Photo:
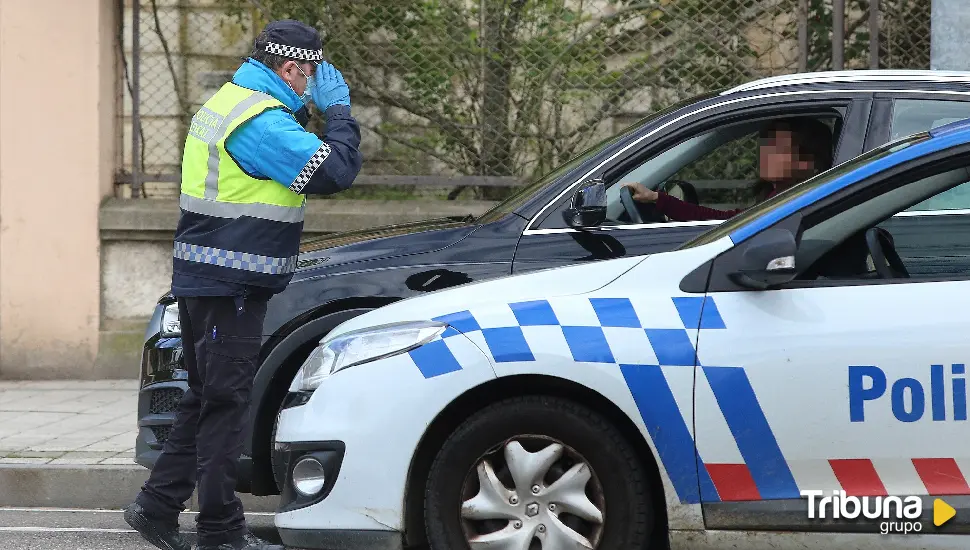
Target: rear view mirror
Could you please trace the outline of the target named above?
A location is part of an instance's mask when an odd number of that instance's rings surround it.
[[[730,274],[730,279],[740,286],[760,290],[768,289],[791,281],[797,274],[795,263],[795,257],[797,250],[797,242],[795,236],[789,230],[781,228],[775,228],[764,231],[758,238],[758,242],[754,242],[744,250],[740,269]]]
[[[563,212],[563,217],[566,225],[573,228],[594,227],[605,221],[607,207],[605,183],[600,179],[594,179],[584,183],[572,198],[569,205]]]

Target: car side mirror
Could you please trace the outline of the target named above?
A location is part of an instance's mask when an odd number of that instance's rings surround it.
[[[758,238],[758,242],[751,243],[744,251],[742,255],[740,268],[728,275],[734,283],[744,287],[759,290],[765,290],[792,281],[797,274],[795,263],[795,257],[798,245],[795,235],[787,229],[781,228],[773,228],[763,232]]]
[[[600,179],[593,179],[585,183],[573,196],[568,206],[563,212],[564,221],[570,228],[577,228],[594,227],[600,225],[606,218],[607,204],[605,183]]]

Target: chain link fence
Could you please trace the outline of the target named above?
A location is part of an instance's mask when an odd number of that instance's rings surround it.
[[[531,180],[649,113],[697,94],[768,76],[805,71],[876,68],[929,69],[930,59],[930,4],[929,0],[402,0],[125,0],[124,43],[126,93],[123,125],[125,150],[117,181],[136,197],[173,197],[177,195],[182,147],[191,116],[234,72],[266,21],[288,17],[303,20],[323,30],[325,57],[342,71],[351,89],[354,113],[363,126],[364,168],[358,182],[374,184],[347,193],[358,197],[405,198],[413,196],[500,198],[510,183]],[[744,163],[735,163],[738,173],[725,176],[746,178]],[[321,134],[320,117],[313,118],[311,129]]]

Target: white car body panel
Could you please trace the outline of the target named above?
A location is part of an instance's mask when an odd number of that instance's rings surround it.
[[[701,457],[720,465],[733,465],[724,474],[758,477],[757,467],[764,468],[760,492],[770,485],[770,493],[757,495],[749,480],[747,488],[731,482],[739,500],[762,498],[799,498],[799,490],[846,490],[853,494],[925,495],[931,487],[938,494],[961,494],[968,486],[961,472],[970,473],[970,445],[967,440],[965,375],[970,281],[943,281],[900,284],[859,285],[778,290],[767,292],[709,293],[728,330],[701,330],[696,411],[699,418],[697,440]],[[718,402],[707,381],[713,375],[721,386],[735,395],[743,385],[744,372],[768,428],[764,438],[777,440],[778,468],[790,467],[791,478],[783,484],[777,471],[769,471],[765,457],[772,443],[757,436],[733,437],[724,422],[710,422],[726,405]],[[755,458],[756,468],[747,467]],[[746,418],[749,430],[753,420]]]
[[[415,449],[429,424],[457,395],[496,377],[482,351],[461,335],[447,339],[447,347],[463,367],[446,375],[425,377],[408,355],[400,355],[344,370],[329,378],[316,390],[307,404],[282,411],[277,439],[281,443],[306,441],[337,440],[345,442],[346,449],[339,475],[330,495],[319,504],[275,516],[277,527],[293,529],[328,529],[388,531],[402,531],[405,486],[413,453],[403,451]]]

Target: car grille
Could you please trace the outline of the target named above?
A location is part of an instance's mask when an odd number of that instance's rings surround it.
[[[172,430],[172,426],[152,426],[151,429],[156,439],[159,444],[164,444],[167,440]]]
[[[183,394],[182,390],[178,388],[164,388],[152,392],[150,401],[149,412],[152,414],[177,412],[179,404]]]

